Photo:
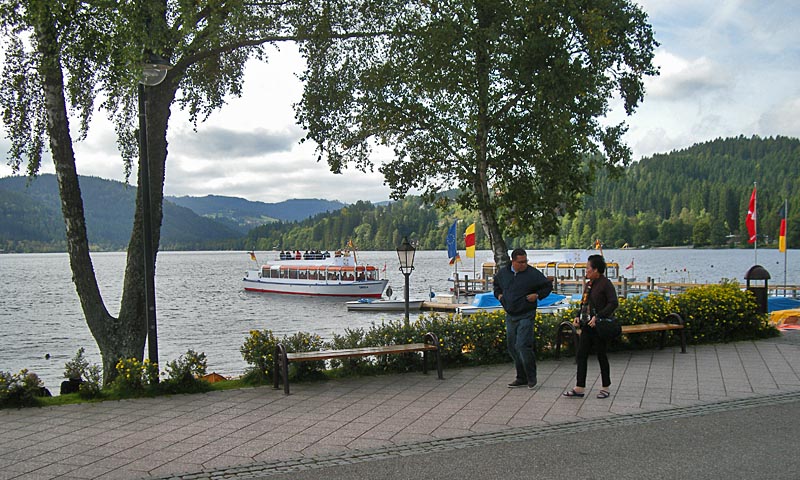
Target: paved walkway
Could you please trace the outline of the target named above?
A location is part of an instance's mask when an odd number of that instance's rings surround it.
[[[129,479],[171,477],[194,478],[251,477],[279,473],[283,467],[367,452],[377,455],[413,453],[413,445],[440,445],[460,439],[502,438],[513,439],[518,433],[574,428],[576,424],[629,418],[702,406],[770,397],[781,398],[800,392],[800,332],[791,332],[774,339],[717,345],[690,346],[686,355],[678,348],[612,353],[612,397],[602,400],[594,398],[599,388],[599,371],[595,360],[590,360],[588,393],[584,399],[562,398],[561,393],[575,384],[575,366],[573,357],[539,362],[539,387],[535,390],[506,388],[506,383],[514,378],[512,364],[445,370],[445,381],[417,373],[292,384],[292,395],[265,387],[199,394],[31,409],[0,411],[0,479]]]

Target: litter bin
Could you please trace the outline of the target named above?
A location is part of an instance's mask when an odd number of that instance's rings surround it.
[[[771,277],[768,271],[760,265],[753,265],[746,273],[744,278],[746,279],[746,289],[754,294],[758,307],[759,313],[767,313],[768,283],[768,281]],[[753,281],[754,285],[751,285],[751,281]]]

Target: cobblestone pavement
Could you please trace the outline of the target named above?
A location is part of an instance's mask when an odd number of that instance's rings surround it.
[[[789,332],[776,339],[690,347],[685,355],[677,348],[611,353],[612,395],[609,399],[594,398],[600,386],[596,361],[590,359],[587,395],[582,399],[563,398],[561,393],[575,384],[574,358],[540,361],[538,389],[508,389],[505,384],[515,377],[512,364],[445,370],[445,380],[419,373],[352,378],[293,384],[292,395],[264,387],[198,394],[30,409],[0,411],[0,479],[35,479],[246,478],[340,463],[350,463],[484,443],[512,441],[555,432],[650,421],[672,415],[688,416],[764,403],[795,401],[800,397],[800,332]]]

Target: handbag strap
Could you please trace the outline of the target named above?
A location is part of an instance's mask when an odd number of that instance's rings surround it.
[[[593,315],[594,309],[591,300],[590,294],[593,282],[589,281],[585,286],[581,301],[581,313],[587,315],[590,319]]]

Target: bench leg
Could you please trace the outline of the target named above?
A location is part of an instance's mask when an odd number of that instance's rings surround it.
[[[561,344],[563,340],[562,335],[562,331],[560,327],[559,327],[557,331],[556,337],[555,352],[555,359],[559,361],[560,357]]]
[[[287,396],[291,393],[289,391],[288,368],[288,360],[285,348],[283,344],[278,343],[276,346],[274,356],[274,362],[273,389],[280,389],[280,381],[282,376],[284,386],[284,392]]]
[[[434,351],[434,355],[436,363],[438,379],[440,380],[444,380],[439,348],[438,349]]]
[[[660,333],[659,344],[659,350],[661,350],[664,348],[666,335],[667,331],[666,330],[662,330]]]
[[[681,340],[681,353],[686,353],[686,335],[685,328],[680,330]]]
[[[433,351],[435,359],[437,370],[438,379],[443,380],[443,372],[441,363],[440,352],[440,345],[438,337],[432,332],[427,332],[424,337],[424,342],[431,345],[435,345],[437,348]],[[427,374],[427,363],[428,351],[424,351],[423,354],[423,372]]]

